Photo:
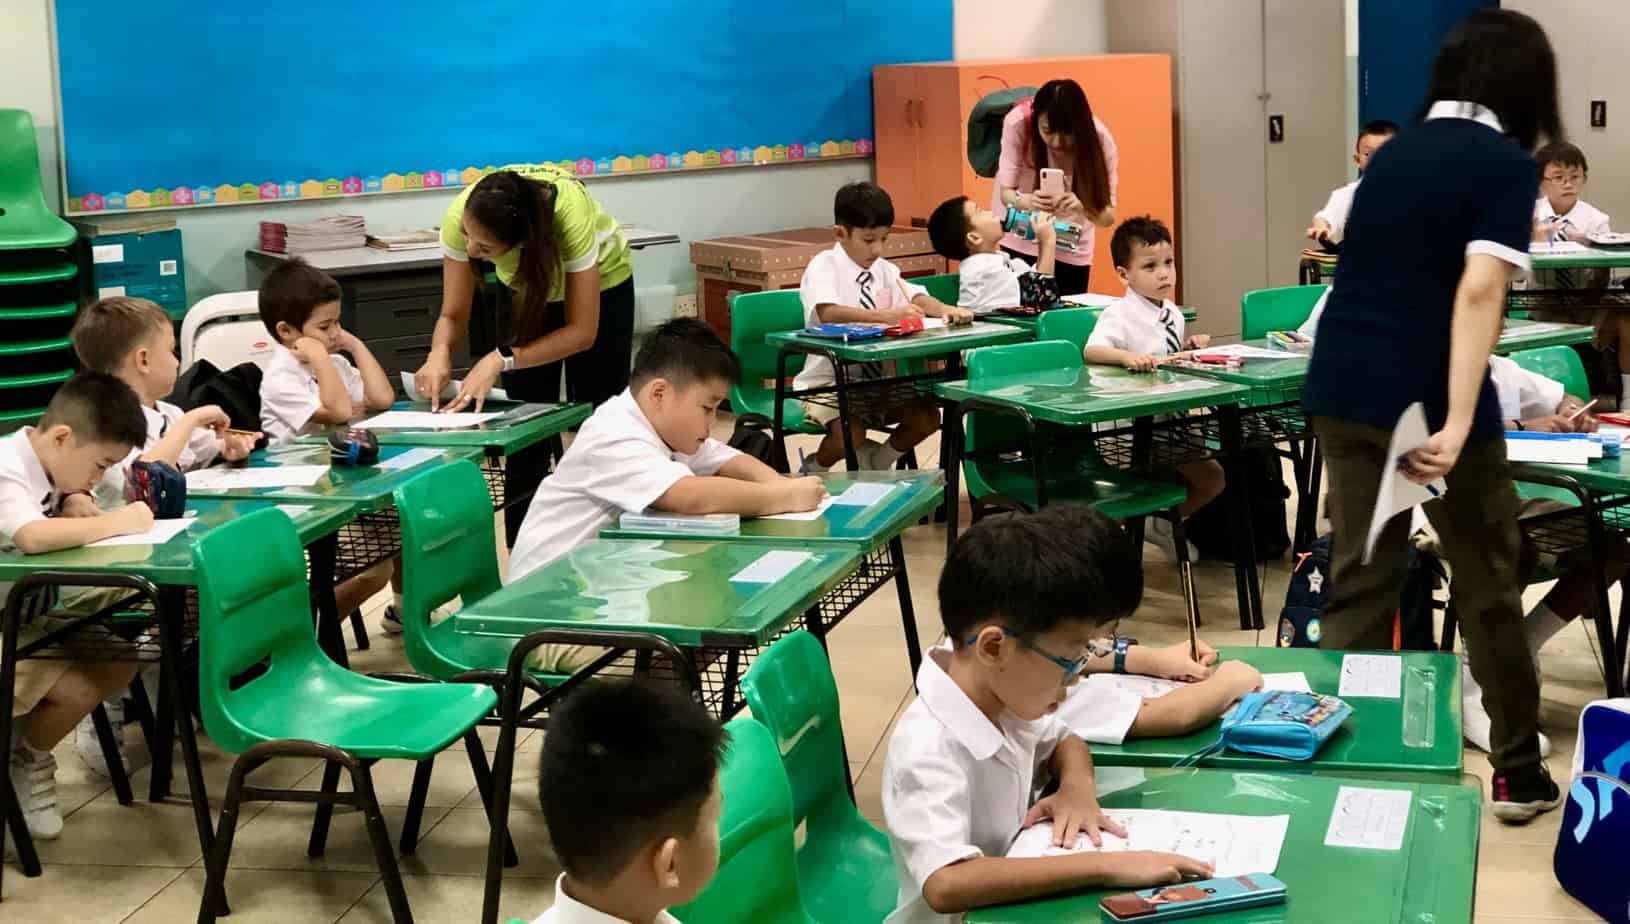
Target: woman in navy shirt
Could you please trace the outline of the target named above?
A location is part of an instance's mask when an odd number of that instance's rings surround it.
[[[1395,517],[1381,533],[1369,565],[1361,562],[1381,476],[1399,466],[1415,482],[1447,481],[1445,496],[1424,506],[1457,577],[1452,589],[1472,675],[1482,686],[1491,723],[1492,809],[1502,820],[1519,823],[1558,806],[1561,796],[1545,770],[1537,737],[1538,679],[1523,632],[1516,493],[1506,457],[1495,393],[1487,378],[1488,358],[1501,330],[1506,288],[1512,275],[1529,267],[1528,246],[1539,172],[1530,154],[1540,142],[1560,138],[1554,55],[1541,27],[1527,16],[1507,10],[1485,10],[1464,19],[1447,37],[1434,64],[1424,119],[1375,154],[1356,195],[1334,284],[1317,336],[1303,398],[1328,465],[1333,529],[1333,590],[1323,610],[1323,646],[1333,648],[1390,649],[1393,617],[1406,570],[1409,516]],[[1429,444],[1399,459],[1389,458],[1390,435],[1404,409],[1422,402],[1431,433]]]

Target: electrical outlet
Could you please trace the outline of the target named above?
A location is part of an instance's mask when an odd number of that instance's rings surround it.
[[[693,318],[698,316],[698,308],[696,296],[692,294],[683,294],[675,297],[674,304],[674,317],[688,317]]]

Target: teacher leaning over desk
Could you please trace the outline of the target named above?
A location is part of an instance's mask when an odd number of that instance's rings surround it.
[[[1525,640],[1520,599],[1518,505],[1487,361],[1501,329],[1507,283],[1526,267],[1538,170],[1530,154],[1542,140],[1560,139],[1554,55],[1542,28],[1526,15],[1489,9],[1469,16],[1449,33],[1435,61],[1423,119],[1375,154],[1357,191],[1335,280],[1317,335],[1303,399],[1328,466],[1333,531],[1332,589],[1322,618],[1324,648],[1388,649],[1407,562],[1409,516],[1393,517],[1381,534],[1369,564],[1361,562],[1381,477],[1400,466],[1414,482],[1446,481],[1445,496],[1424,506],[1456,576],[1452,589],[1469,663],[1491,721],[1492,809],[1505,822],[1522,822],[1561,803],[1542,761],[1538,741],[1538,674]],[[1423,402],[1431,435],[1428,445],[1399,459],[1388,458],[1391,433],[1405,407]]]

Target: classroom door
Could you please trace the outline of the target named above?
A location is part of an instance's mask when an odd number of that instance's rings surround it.
[[[1497,0],[1359,0],[1359,110],[1361,123],[1379,119],[1388,119],[1403,124],[1417,117],[1429,82],[1431,64],[1446,33],[1462,18],[1477,10],[1499,6]]]

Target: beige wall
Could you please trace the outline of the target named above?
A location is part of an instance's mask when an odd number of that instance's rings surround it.
[[[54,95],[54,74],[48,38],[47,0],[2,0],[0,7],[0,74],[0,108],[20,108],[31,112],[37,133],[47,198],[54,206],[58,204],[56,121]]]
[[[1101,54],[1107,50],[1104,0],[954,0],[954,51],[957,60]]]

